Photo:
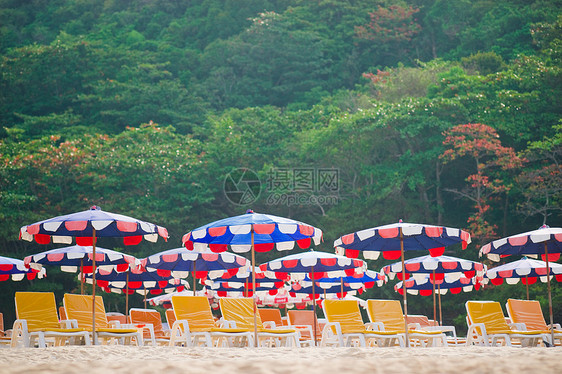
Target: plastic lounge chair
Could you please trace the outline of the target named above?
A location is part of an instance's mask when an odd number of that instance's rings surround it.
[[[314,333],[314,322],[316,322],[316,334],[315,338],[317,342],[321,342],[322,338],[322,327],[319,322],[318,318],[314,318],[313,310],[292,310],[288,312],[289,327],[298,328],[300,332],[301,337],[301,341],[308,341],[310,345],[313,345],[312,337]]]
[[[226,342],[229,346],[238,345],[248,345],[252,340],[252,335],[248,330],[241,328],[217,327],[215,323],[207,297],[203,296],[172,296],[172,302],[175,319],[171,330],[170,347],[182,342],[187,346],[203,344],[208,347],[213,347],[213,339],[216,340],[217,345],[221,342]]]
[[[0,345],[10,345],[11,343],[11,336],[10,338],[11,331],[5,331],[4,326],[3,315],[4,314],[0,312]]]
[[[168,345],[170,339],[164,330],[160,313],[156,310],[152,309],[131,308],[129,312],[129,316],[131,323],[138,328],[143,328],[143,339],[145,346],[149,343],[154,346],[159,345]]]
[[[166,319],[169,329],[171,329],[173,325],[176,320],[175,315],[173,309],[166,309],[165,313]]]
[[[101,296],[95,296],[96,308],[96,336],[106,343],[116,340],[125,344],[130,344],[143,345],[142,336],[137,328],[133,328],[128,325],[116,327],[112,327],[108,321],[106,315],[103,300]],[[63,300],[66,315],[69,319],[77,321],[78,327],[85,329],[92,332],[92,296],[86,295],[65,294]]]
[[[254,334],[254,313],[253,315],[254,301],[252,298],[230,298],[221,298],[219,302],[222,315],[224,320],[232,324],[237,328],[241,328]],[[258,312],[256,316],[257,326],[257,336],[259,345],[265,345],[266,342],[276,346],[280,345],[282,341],[285,341],[285,346],[300,346],[300,336],[297,330],[284,327],[280,328],[275,328],[265,329]]]
[[[540,331],[546,334],[547,341],[551,344],[562,345],[562,327],[558,324],[554,324],[554,342],[551,341],[552,339],[550,327],[546,324],[542,310],[539,302],[535,300],[528,300],[508,299],[506,305],[509,317],[513,323],[520,327],[523,325],[526,330]]]
[[[367,342],[374,341],[379,346],[390,346],[398,344],[400,347],[404,347],[404,338],[403,334],[393,332],[368,330],[367,326],[371,327],[371,325],[364,325],[357,301],[353,300],[324,300],[323,305],[324,313],[328,321],[323,330],[321,346],[325,346],[333,344],[341,347],[346,346],[358,345],[363,347],[367,346]]]
[[[540,331],[522,331],[512,330],[506,321],[499,302],[491,301],[467,301],[465,305],[467,312],[467,321],[469,324],[467,335],[467,345],[474,345],[495,346],[499,344],[503,345],[512,346],[515,339],[521,346],[535,346],[545,338],[545,334]]]
[[[258,308],[259,315],[265,327],[271,327],[275,328],[284,326],[283,319],[280,310],[275,308]]]
[[[466,344],[466,339],[457,337],[456,332],[455,326],[442,326],[435,322],[437,321],[430,320],[427,316],[423,315],[408,315],[406,319],[409,327],[415,330],[436,331],[442,332],[446,334],[447,340],[447,345],[453,345]]]
[[[47,346],[47,338],[54,338],[54,345],[58,346],[70,343],[81,344],[82,339],[85,345],[90,345],[90,339],[88,331],[77,327],[70,322],[59,322],[54,293],[50,292],[15,292],[15,303],[17,320],[14,322],[11,339],[11,346],[34,347],[36,338],[38,347],[42,348]]]
[[[374,328],[383,331],[391,331],[398,333],[405,334],[405,320],[400,301],[396,300],[385,300],[369,299],[367,302],[367,309],[370,320],[370,322],[374,324]],[[447,346],[447,339],[445,334],[440,331],[416,330],[409,329],[408,332],[410,342],[421,346],[425,346],[429,345],[434,346],[441,344]]]

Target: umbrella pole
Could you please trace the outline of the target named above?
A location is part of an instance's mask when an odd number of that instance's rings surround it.
[[[441,326],[443,325],[442,320],[442,312],[441,295],[441,291],[439,283],[438,286],[438,292],[439,310],[439,325]]]
[[[436,321],[436,302],[435,277],[435,270],[433,270],[433,280],[432,284],[433,290],[433,320]]]
[[[405,347],[409,347],[409,336],[407,318],[408,314],[407,307],[407,290],[405,272],[404,246],[403,240],[403,234],[401,226],[400,229],[400,241],[401,259],[402,267],[403,289],[404,290],[403,295],[404,312],[405,316],[404,318],[405,332]]]
[[[195,276],[196,272],[196,262],[194,262],[193,265],[193,270],[192,274],[193,278],[193,296],[197,295],[196,294],[196,280]]]
[[[315,286],[314,271],[314,267],[311,267],[312,282],[313,310],[313,334],[314,336],[312,337],[315,346],[317,345],[316,338],[317,331],[316,326],[316,303]]]
[[[553,315],[552,300],[551,293],[550,270],[548,252],[547,242],[545,240],[544,244],[545,254],[545,259],[547,271],[547,288],[548,292],[549,308],[550,326],[551,338],[551,342],[554,347],[554,330]]]
[[[127,269],[126,278],[126,308],[125,312],[126,322],[127,324],[128,318],[128,312],[129,308],[128,306],[129,288],[129,275],[130,269]]]
[[[97,346],[97,338],[95,330],[95,325],[96,319],[95,317],[96,301],[95,297],[96,285],[96,232],[95,228],[92,228],[93,232],[92,233],[92,246],[93,250],[92,266],[92,272],[93,270],[92,277],[93,281],[92,286],[92,334],[93,344]]]
[[[340,277],[341,283],[341,294],[340,299],[344,298],[343,297],[343,277]]]
[[[144,309],[147,309],[147,296],[146,285],[145,287],[143,283],[144,293]]]
[[[84,295],[84,283],[85,281],[83,267],[83,263],[84,259],[82,257],[81,262],[80,270],[81,278],[80,276],[81,286],[81,295]]]
[[[526,285],[526,292],[527,300],[530,300],[529,293],[528,275],[526,275],[525,277],[526,283],[525,281]]]
[[[253,300],[254,323],[254,347],[258,347],[257,326],[257,310],[256,295],[255,288],[256,290],[255,273],[255,260],[254,237],[254,229],[252,225],[251,232],[251,249],[252,271],[252,286],[253,294],[252,292]]]

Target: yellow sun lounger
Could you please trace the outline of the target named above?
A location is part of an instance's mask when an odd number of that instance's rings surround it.
[[[512,346],[512,340],[517,341],[522,346],[537,346],[545,337],[541,331],[522,331],[512,330],[507,323],[499,302],[491,301],[466,301],[467,319],[469,325],[467,335],[467,345],[479,345],[490,346],[503,345]]]
[[[506,305],[509,317],[514,324],[523,324],[526,330],[542,331],[550,344],[562,345],[562,327],[558,324],[554,324],[554,343],[553,343],[550,329],[547,325],[539,302],[535,300],[526,300],[508,299]]]
[[[117,341],[129,344],[143,345],[142,336],[137,328],[125,327],[127,328],[113,327],[109,324],[106,315],[103,300],[101,296],[95,296],[96,308],[95,314],[96,318],[96,333],[97,337],[102,339],[105,343],[117,339]],[[79,327],[92,332],[92,295],[87,295],[65,294],[63,299],[66,316],[71,320],[76,320]]]
[[[254,313],[253,315],[254,301],[252,298],[230,298],[221,298],[219,302],[223,318],[237,328],[243,329],[254,334]],[[300,347],[300,336],[297,330],[289,328],[275,328],[265,329],[258,312],[256,316],[257,326],[257,336],[259,345],[265,345],[265,343],[270,343],[278,346],[284,341],[286,346],[295,346]]]
[[[241,328],[225,328],[216,326],[211,310],[208,299],[204,296],[172,296],[172,302],[175,319],[171,330],[170,347],[180,343],[189,346],[203,344],[208,347],[212,347],[214,342],[218,346],[221,342],[231,346],[251,345],[252,335],[247,329]]]
[[[168,334],[164,331],[161,316],[157,310],[149,309],[131,308],[129,312],[129,317],[132,325],[138,328],[143,328],[143,340],[145,345],[149,343],[154,346],[159,345],[168,345],[170,339]]]
[[[54,338],[54,345],[58,346],[70,343],[90,345],[89,332],[84,329],[78,328],[69,322],[59,322],[54,293],[50,292],[15,292],[15,303],[17,320],[14,322],[11,339],[11,346],[34,347],[36,338],[38,347],[47,347],[47,342],[46,338]]]
[[[405,320],[400,301],[396,300],[385,300],[369,299],[367,302],[367,309],[370,320],[370,322],[374,324],[374,328],[383,331],[391,331],[396,333],[405,334]],[[408,335],[411,343],[415,345],[424,346],[430,345],[435,346],[441,345],[446,346],[447,342],[446,335],[440,331],[434,331],[414,330],[408,329]]]
[[[334,344],[341,347],[347,346],[358,345],[362,347],[376,343],[377,346],[392,346],[397,344],[401,347],[404,347],[404,338],[403,334],[393,332],[368,330],[367,327],[371,327],[370,323],[366,326],[363,321],[359,307],[358,302],[354,300],[323,300],[323,306],[324,312],[328,322],[324,327],[322,337],[321,346],[325,346]]]

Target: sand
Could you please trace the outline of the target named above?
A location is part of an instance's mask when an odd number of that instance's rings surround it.
[[[66,347],[0,349],[0,373],[82,373],[101,374],[120,373],[151,374],[157,373],[174,374],[218,374],[227,373],[264,374],[313,373],[331,374],[358,373],[381,374],[406,373],[426,374],[445,373],[479,374],[490,373],[561,373],[562,348],[459,347],[411,348],[210,348],[107,346],[70,346]]]

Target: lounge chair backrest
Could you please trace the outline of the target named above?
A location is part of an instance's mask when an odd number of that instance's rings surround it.
[[[87,295],[65,294],[63,300],[66,314],[69,319],[77,321],[79,327],[88,329],[92,328],[92,295]],[[96,306],[96,310],[95,314],[96,318],[96,328],[108,328],[110,327],[107,320],[103,300],[101,296],[95,296]]]
[[[214,320],[208,299],[204,296],[172,296],[172,304],[176,320],[187,320],[190,330],[194,332],[204,331],[208,331],[212,328],[215,327]]]
[[[506,305],[508,313],[513,323],[525,323],[527,330],[536,330],[543,331],[548,330],[541,307],[539,302],[535,300],[526,300],[508,299]]]
[[[155,338],[160,338],[165,336],[165,333],[163,329],[162,321],[160,313],[156,310],[152,309],[143,309],[131,308],[129,316],[130,316],[131,323],[140,325],[145,324],[152,324]],[[144,328],[144,338],[150,338],[150,331]]]
[[[60,306],[58,309],[59,317],[60,320],[67,320],[66,313],[65,314],[64,306]]]
[[[407,322],[408,324],[412,324],[416,323],[420,325],[422,327],[427,327],[434,326],[434,324],[430,321],[428,317],[423,315],[408,315],[407,318]]]
[[[173,325],[176,320],[174,310],[172,309],[166,309],[165,313],[166,317],[166,320],[170,329],[171,329]]]
[[[26,320],[29,331],[34,331],[46,329],[55,329],[60,328],[57,312],[54,293],[50,292],[16,292],[15,296],[16,318]]]
[[[314,312],[311,310],[291,310],[287,312],[290,325],[306,325],[311,326],[314,332],[314,321],[316,321],[316,336],[317,338],[321,337],[322,333],[322,329],[319,324],[318,319],[314,319]],[[310,338],[310,334],[305,330],[301,331],[301,335],[306,338]]]
[[[4,325],[3,317],[3,313],[0,312],[0,337],[1,337],[5,336]]]
[[[279,309],[271,308],[258,308],[258,311],[262,322],[270,322],[268,321],[274,322],[276,327],[280,327],[283,326],[283,322],[281,314]]]
[[[469,321],[473,324],[480,323],[484,324],[487,333],[491,334],[500,333],[504,333],[510,329],[506,321],[499,302],[491,301],[466,301],[466,307]]]
[[[219,302],[223,318],[228,321],[234,321],[236,324],[236,328],[247,329],[254,329],[254,316],[253,312],[254,302],[253,298],[230,298],[221,298]],[[263,325],[259,313],[256,315],[257,321],[257,329],[263,329]]]
[[[405,322],[401,304],[399,300],[381,300],[371,299],[367,301],[367,309],[371,322],[378,322],[383,323],[386,331],[405,332]]]
[[[324,300],[323,304],[325,315],[328,321],[332,323],[337,322],[339,323],[343,334],[352,333],[364,332],[366,329],[360,313],[358,302],[354,300]]]

